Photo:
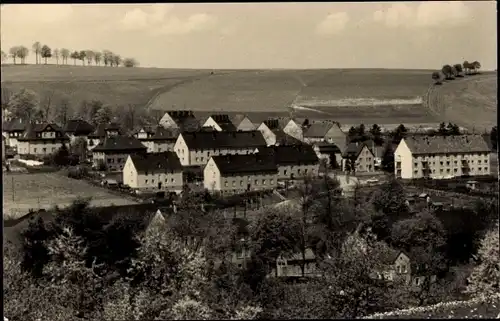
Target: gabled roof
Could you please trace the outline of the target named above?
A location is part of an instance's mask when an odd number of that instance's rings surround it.
[[[66,124],[63,130],[67,133],[71,133],[77,135],[88,135],[94,131],[95,130],[94,126],[93,126],[84,120],[78,119],[72,119],[74,120],[69,120]]]
[[[142,144],[138,139],[134,137],[117,135],[115,136],[107,137],[98,144],[93,150],[97,152],[99,151],[103,152],[110,151],[146,151],[147,147]]]
[[[329,130],[334,126],[331,122],[317,122],[310,124],[310,126],[305,130],[304,131],[304,137],[309,138],[324,138]]]
[[[157,126],[142,126],[140,127],[136,127],[135,131],[134,129],[133,131],[133,135],[136,135],[142,132],[152,135],[154,134]]]
[[[54,131],[56,134],[56,139],[70,140],[69,138],[57,124],[44,122],[42,123],[33,123],[27,126],[26,130],[23,134],[18,140],[25,140],[48,139],[55,139],[53,138],[47,138],[37,137],[37,134],[46,131]]]
[[[131,159],[138,173],[150,172],[151,173],[158,173],[177,172],[182,171],[182,166],[178,157],[175,152],[164,152],[160,153],[151,153],[139,155],[130,155]]]
[[[175,111],[168,111],[167,113],[174,121],[182,132],[187,131],[195,131],[199,129],[201,127],[199,122],[194,115],[193,111],[185,110],[177,110]]]
[[[343,153],[342,156],[348,158],[352,158],[357,159],[359,155],[365,146],[368,148],[368,149],[372,154],[374,157],[373,153],[364,142],[357,142],[355,143],[349,143]]]
[[[237,127],[238,127],[245,118],[246,118],[250,119],[245,115],[243,114],[236,114],[231,116],[230,115],[230,120],[236,128]]]
[[[12,120],[4,122],[3,123],[3,131],[6,132],[20,132],[25,131],[29,123],[27,122],[22,121],[22,119],[12,119]]]
[[[198,131],[196,132],[186,132],[181,134],[189,149],[195,150],[210,149],[241,149],[258,147],[267,145],[260,131],[224,131],[220,132],[216,131]]]
[[[288,261],[301,261],[303,260],[302,253],[294,253],[290,255],[280,255],[279,259],[285,259]],[[311,261],[316,259],[316,257],[314,253],[311,248],[307,248],[305,252],[305,260],[307,261]]]
[[[119,133],[117,134],[122,134],[122,131],[120,127],[117,123],[112,122],[108,124],[103,123],[98,125],[97,126],[93,133],[90,134],[89,137],[96,138],[101,138],[106,137],[106,132],[109,131],[116,131]]]
[[[460,135],[456,136],[410,136],[404,139],[408,147],[414,155],[417,154],[436,154],[459,153],[491,152],[491,150],[484,138],[480,135]]]
[[[276,145],[303,145],[305,144],[301,141],[289,135],[282,130],[280,129],[272,130],[272,131],[276,136]]]
[[[226,114],[215,114],[208,116],[211,118],[220,126],[223,131],[233,131],[237,130],[236,126],[232,123],[231,118]]]
[[[277,173],[278,170],[273,158],[268,156],[256,154],[252,154],[248,155],[233,155],[213,156],[212,158],[216,165],[222,175],[248,174]]]
[[[282,146],[273,146],[258,148],[258,153],[267,157],[271,157],[277,165],[295,165],[302,164],[307,165],[314,164],[318,164],[319,160],[312,146],[304,144],[300,145]]]

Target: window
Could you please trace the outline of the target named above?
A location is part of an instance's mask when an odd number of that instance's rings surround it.
[[[262,181],[263,186],[264,185],[266,185],[266,180],[264,178]]]
[[[270,181],[271,186],[273,183],[274,185],[274,180],[272,178]]]
[[[284,175],[287,175],[287,171],[286,168],[283,172]]]
[[[158,148],[158,152],[161,152],[163,150],[160,148]]]
[[[175,179],[173,178],[171,178],[171,183],[174,183],[175,181]]]
[[[440,165],[443,166],[443,161],[440,161]]]
[[[480,160],[478,160],[478,164],[481,164],[483,162]]]
[[[308,171],[307,167],[305,170],[304,168],[304,172],[306,175]]]
[[[243,182],[244,181],[240,180],[240,186],[243,186]]]
[[[112,163],[112,159],[108,158],[107,161],[108,164]]]
[[[450,165],[450,161],[447,161],[446,164],[448,167]]]
[[[258,185],[258,180],[256,179],[254,183],[256,184],[254,185]]]
[[[210,152],[207,152],[207,156],[209,159],[210,155]]]
[[[455,159],[454,164],[455,165],[457,165],[457,161]]]
[[[42,148],[43,153],[46,153],[46,148]]]
[[[446,170],[446,173],[450,173],[450,169],[448,167]]]
[[[201,162],[205,161],[204,160],[204,157],[201,157]]]
[[[397,272],[401,274],[402,272],[402,266],[398,265],[397,268]]]
[[[234,180],[232,183],[233,188],[234,186],[235,188],[236,183]]]
[[[420,283],[420,278],[416,277],[418,278],[415,278],[415,285],[417,285],[417,287]]]
[[[195,161],[198,162],[199,160],[198,156],[197,158],[196,156]]]
[[[37,151],[37,148],[34,148],[34,153],[38,152]]]
[[[416,162],[414,162],[414,167],[418,167],[418,163]]]
[[[224,184],[226,188],[227,186],[228,188],[228,182],[226,180]]]
[[[403,265],[402,270],[403,268],[403,273],[407,273],[408,272],[407,269],[407,265]]]
[[[443,169],[440,169],[440,173],[443,173]]]
[[[154,181],[156,180],[152,179],[152,183],[156,182]]]
[[[457,173],[457,168],[454,168],[454,173]]]
[[[484,162],[484,164],[487,164],[488,162],[489,161],[485,159]]]
[[[148,179],[145,179],[145,184],[148,184]]]

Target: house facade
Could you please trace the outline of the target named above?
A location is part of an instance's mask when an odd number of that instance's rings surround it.
[[[311,248],[307,248],[305,252],[305,261],[301,253],[295,253],[292,255],[280,255],[276,261],[276,266],[270,271],[269,277],[302,277],[302,264],[304,264],[304,277],[312,277],[321,275],[320,271],[317,266],[316,262],[316,258]]]
[[[129,155],[139,154],[143,154],[147,153],[147,149],[139,140],[134,137],[118,135],[107,137],[96,146],[93,150],[92,157],[94,166],[99,167],[102,163],[106,165],[106,170],[114,172],[117,171],[122,171],[126,161],[127,161]]]
[[[7,146],[17,149],[18,138],[22,136],[29,124],[21,119],[13,119],[4,122],[3,125],[2,133],[6,140],[5,142]]]
[[[342,155],[342,171],[349,172],[375,172],[375,157],[372,151],[368,147],[365,143],[356,142],[348,144],[345,150]]]
[[[170,151],[158,153],[136,154],[129,155],[123,169],[123,183],[134,189],[157,191],[165,191],[181,193],[183,185],[183,174],[182,167],[176,153]]]
[[[303,136],[303,128],[301,122],[296,119],[289,119],[289,120],[285,126],[284,125],[283,131],[287,134],[297,139],[298,140],[303,141],[304,137]]]
[[[208,163],[210,157],[219,155],[234,154],[248,154],[253,153],[257,147],[266,146],[265,140],[259,131],[234,131],[230,132],[220,131],[200,131],[198,132],[185,132],[180,134],[175,144],[174,149],[178,156],[183,166],[203,166]]]
[[[213,156],[210,159],[204,169],[204,186],[211,192],[220,192],[223,194],[229,194],[242,193],[246,191],[265,190],[277,188],[277,178],[278,169],[272,158],[263,156],[256,154],[251,155],[235,155]]]
[[[319,172],[319,159],[314,151],[312,146],[304,144],[300,145],[286,146],[272,146],[259,148],[256,150],[258,154],[272,158],[276,165],[278,170],[278,180],[287,180],[302,179],[308,176],[317,176]]]
[[[119,125],[115,123],[110,123],[108,124],[99,124],[92,133],[87,136],[87,148],[89,151],[92,150],[102,142],[105,138],[124,134],[123,133]]]
[[[327,142],[332,143],[336,145],[342,150],[346,147],[348,142],[347,141],[348,138],[346,133],[342,130],[340,125],[337,123],[333,123],[331,127],[329,128],[324,137],[324,140]]]
[[[161,126],[157,126],[156,128],[152,127],[146,127],[142,128],[133,135],[147,148],[147,153],[159,153],[174,150],[174,146],[179,134],[179,131],[175,129],[166,129]]]
[[[459,136],[431,136],[409,137],[402,139],[394,153],[395,169],[395,174],[397,178],[407,179],[430,178],[438,179],[443,178],[459,177],[465,175],[469,176],[490,175],[490,166],[491,150],[483,138],[479,135],[461,135]]]
[[[70,139],[63,131],[60,127],[55,124],[45,123],[41,123],[39,124],[30,124],[22,136],[18,138],[17,149],[18,155],[33,155],[42,156],[49,155],[55,152],[65,144],[69,144]]]
[[[182,132],[189,131],[197,131],[201,127],[199,122],[194,115],[194,111],[184,110],[178,110],[174,111],[169,111],[159,120],[159,125],[167,129],[176,129]]]
[[[340,148],[336,145],[332,143],[324,142],[318,142],[313,145],[314,151],[319,159],[324,161],[326,165],[335,168],[340,167],[342,160],[342,153]],[[335,160],[335,164],[331,163]]]

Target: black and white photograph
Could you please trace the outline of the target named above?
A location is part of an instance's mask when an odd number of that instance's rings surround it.
[[[497,1],[299,2],[51,3],[6,3],[0,5],[3,231],[3,321],[381,319],[500,319],[499,180],[497,116]]]

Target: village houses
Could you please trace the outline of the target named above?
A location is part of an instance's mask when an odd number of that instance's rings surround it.
[[[317,266],[316,257],[314,253],[311,248],[307,248],[304,253],[305,258],[303,258],[302,253],[298,252],[292,254],[284,255],[285,254],[280,255],[276,261],[276,265],[272,269],[269,274],[269,277],[276,277],[280,278],[289,277],[302,277],[302,263],[304,266],[304,277],[311,277],[320,276],[321,273]]]
[[[18,138],[17,149],[19,155],[33,155],[42,156],[49,155],[55,152],[65,144],[69,144],[70,139],[69,138],[58,125],[51,123],[43,122],[45,123],[33,123],[29,125],[24,133]]]
[[[302,144],[301,140],[291,135],[287,131],[288,131],[298,137],[302,135],[297,133],[297,129],[292,125],[296,123],[292,120],[288,120],[284,118],[277,119],[270,119],[266,120],[259,125],[258,129],[262,134],[266,142],[267,146],[276,145],[283,145]],[[285,128],[288,128],[286,132]]]
[[[375,156],[371,150],[365,143],[361,142],[353,142],[348,144],[344,151],[342,155],[342,171],[347,172],[354,172],[356,173],[363,172],[367,173],[375,171]]]
[[[329,121],[314,121],[304,129],[304,141],[308,143],[315,144],[313,143],[324,141],[335,144],[342,150],[344,150],[347,144],[347,134],[343,131],[338,123]]]
[[[412,136],[403,138],[394,152],[395,170],[395,174],[397,178],[408,179],[414,179],[426,177],[433,178],[437,178],[456,177],[464,175],[476,176],[477,175],[490,175],[490,161],[491,151],[488,145],[481,135],[462,135],[458,136]]]
[[[175,143],[178,137],[179,133],[178,129],[166,129],[161,126],[144,126],[134,133],[134,137],[138,139],[141,143],[147,147],[147,153],[159,153],[167,151],[173,151]]]
[[[67,121],[64,127],[64,131],[70,139],[70,143],[74,143],[76,139],[81,138],[87,141],[89,135],[94,132],[95,128],[85,120],[77,119],[74,119]]]
[[[238,130],[231,120],[228,114],[215,114],[209,116],[202,126],[203,127],[211,127],[214,129],[218,131],[236,131]]]
[[[174,149],[178,156],[183,166],[191,166],[195,165],[199,166],[206,165],[211,156],[230,154],[247,154],[254,153],[255,149],[259,147],[266,146],[265,140],[259,131],[234,131],[230,132],[206,131],[200,131],[198,132],[185,132],[180,134],[175,144]]]
[[[300,179],[309,176],[317,176],[319,171],[319,160],[311,145],[302,144],[300,145],[278,146],[261,147],[257,149],[258,154],[272,158],[278,169],[278,180],[289,180]]]
[[[147,148],[139,140],[134,137],[116,135],[104,138],[92,151],[93,165],[96,167],[105,166],[107,170],[112,172],[117,171],[122,171],[125,163],[129,155],[138,154],[143,154],[147,153]]]
[[[253,154],[245,155],[229,155],[213,156],[211,157],[204,169],[204,186],[211,192],[220,192],[224,194],[229,194],[242,193],[247,191],[275,189],[277,186],[278,170],[273,158],[266,155]]]
[[[92,133],[87,136],[87,146],[88,150],[93,150],[97,146],[107,137],[117,136],[123,134],[121,129],[119,125],[113,122],[107,124],[103,123],[98,125]]]
[[[168,151],[159,153],[135,154],[129,155],[123,169],[123,183],[133,189],[159,191],[165,191],[181,193],[183,185],[183,170],[176,152]]]
[[[22,136],[28,126],[27,122],[22,121],[22,119],[12,119],[3,123],[3,135],[6,139],[6,145],[13,148],[17,149],[18,138]]]
[[[174,111],[170,111],[166,112],[159,122],[159,125],[167,129],[176,129],[180,131],[180,132],[184,132],[188,131],[190,132],[199,130],[201,126],[199,122],[194,115],[193,111],[185,110],[178,110]]]

